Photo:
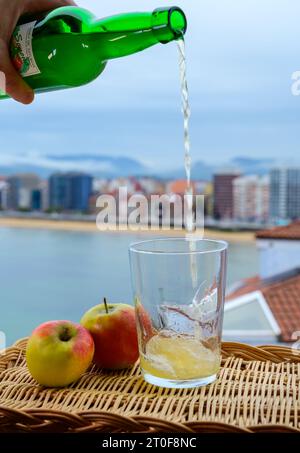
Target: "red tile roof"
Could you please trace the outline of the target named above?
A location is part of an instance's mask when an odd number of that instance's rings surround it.
[[[226,300],[228,301],[255,291],[259,290],[261,285],[262,280],[261,280],[259,276],[255,276],[255,277],[248,278],[241,281],[241,284],[237,286],[226,296]]]
[[[291,342],[297,340],[292,337],[294,332],[300,332],[300,274],[284,281],[272,284],[262,288],[262,292],[266,301],[268,304],[281,330],[281,341],[286,342]]]
[[[169,189],[171,193],[179,194],[181,195],[185,194],[185,193],[187,189],[187,180],[185,179],[183,180],[176,180],[170,184]],[[193,189],[195,185],[192,181],[191,185]]]
[[[286,226],[281,226],[259,231],[256,234],[256,238],[261,239],[281,239],[296,240],[300,240],[300,221],[296,221]]]
[[[261,291],[281,330],[280,341],[285,342],[293,342],[297,340],[293,336],[294,332],[300,332],[300,272],[295,271],[294,274],[288,274],[275,277],[274,279],[265,281],[257,277],[245,280],[243,285],[229,294],[226,300],[231,300],[240,296],[256,291]]]

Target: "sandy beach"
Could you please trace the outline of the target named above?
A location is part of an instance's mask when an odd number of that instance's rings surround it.
[[[184,236],[185,232],[177,230],[168,230],[148,229],[135,231],[128,229],[120,230],[116,228],[114,230],[110,229],[109,231],[101,231],[97,229],[96,223],[84,221],[73,221],[45,219],[5,218],[0,218],[0,227],[11,228],[43,229],[54,230],[90,232],[101,234],[106,233],[134,233],[132,234],[141,233],[152,234],[166,236]],[[252,232],[236,232],[207,229],[205,231],[204,237],[211,239],[221,239],[233,242],[247,242],[255,240],[255,234]]]

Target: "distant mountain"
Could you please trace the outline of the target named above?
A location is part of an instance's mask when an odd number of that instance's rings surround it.
[[[92,174],[97,177],[137,176],[146,175],[160,177],[164,179],[180,179],[185,177],[185,172],[183,167],[172,170],[173,171],[155,172],[136,159],[128,157],[92,154],[72,155],[43,155],[35,153],[36,154],[8,155],[0,154],[0,174],[7,175],[26,172],[35,173],[41,177],[46,178],[51,174],[58,171],[82,171]],[[261,175],[266,174],[275,162],[271,159],[259,159],[242,156],[238,156],[228,162],[218,166],[206,163],[202,161],[194,161],[192,167],[192,178],[197,179],[208,180],[212,179],[214,172],[223,168],[227,168],[239,169],[242,174],[256,174]]]
[[[259,159],[240,156],[228,161],[223,163],[219,165],[211,165],[206,163],[202,161],[197,161],[193,163],[192,168],[192,178],[194,179],[211,180],[215,172],[224,169],[240,170],[241,174],[249,175],[250,174],[254,174],[263,175],[268,173],[270,169],[274,164],[274,161],[271,159]],[[185,173],[183,168],[164,174],[168,178],[175,178],[177,179],[185,177]]]
[[[135,175],[148,174],[148,169],[142,163],[135,159],[127,157],[114,157],[106,155],[82,154],[84,155],[47,155],[43,156],[38,154],[28,154],[30,155],[11,156],[0,159],[0,174],[7,175],[15,173],[31,172],[36,173],[42,178],[46,178],[51,174],[58,171],[81,171],[93,174],[97,177],[109,177]]]
[[[275,164],[275,159],[264,158],[260,159],[241,156],[237,156],[229,162],[235,167],[238,168],[245,174],[254,174],[263,175],[269,172],[270,168]]]
[[[48,155],[47,159],[56,161],[59,165],[62,161],[65,166],[69,166],[71,170],[86,167],[91,168],[88,170],[97,176],[105,175],[106,176],[123,176],[143,174],[149,170],[138,160],[128,157],[119,156],[115,157],[107,155],[84,154],[79,156],[77,155]]]
[[[46,178],[54,171],[49,171],[49,169],[45,169],[45,168],[33,165],[18,164],[10,166],[1,166],[1,163],[0,166],[0,175],[7,176],[8,176],[19,173],[34,173],[41,177],[42,178]]]
[[[192,178],[194,179],[209,180],[211,179],[214,172],[214,167],[201,161],[197,161],[192,163]],[[181,169],[177,169],[173,171],[164,173],[163,176],[168,179],[180,179],[185,178],[185,171],[183,166],[183,164]]]

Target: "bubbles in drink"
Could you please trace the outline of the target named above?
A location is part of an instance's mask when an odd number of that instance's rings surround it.
[[[160,378],[179,380],[194,379],[204,378],[216,374],[219,368],[220,362],[220,355],[218,350],[214,351],[207,347],[193,336],[175,334],[166,330],[160,332],[149,340],[146,346],[146,351],[141,357],[141,366],[144,372]]]

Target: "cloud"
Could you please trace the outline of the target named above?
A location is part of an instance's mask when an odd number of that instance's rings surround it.
[[[71,171],[69,170],[78,171],[82,171],[95,173],[96,172],[115,172],[116,170],[115,166],[110,161],[106,160],[100,161],[96,158],[82,159],[81,160],[75,159],[73,160],[69,157],[64,158],[44,156],[37,152],[28,152],[20,155],[12,154],[0,154],[0,167],[9,167],[26,166],[39,167],[50,170]]]

